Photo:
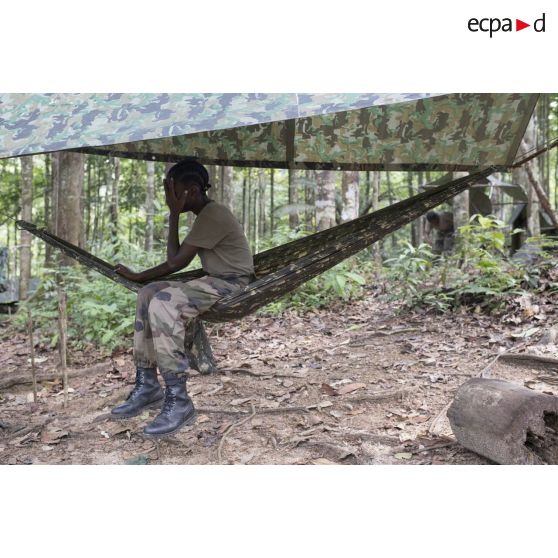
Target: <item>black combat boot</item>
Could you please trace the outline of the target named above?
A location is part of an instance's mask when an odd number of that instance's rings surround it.
[[[184,426],[189,425],[194,423],[196,419],[196,412],[192,401],[186,391],[186,376],[178,376],[172,373],[162,373],[165,383],[165,400],[160,414],[149,424],[144,429],[144,435],[149,438],[159,438],[169,436],[175,433]]]
[[[144,368],[138,367],[136,371],[136,385],[128,396],[124,403],[117,406],[110,411],[113,418],[130,418],[139,415],[143,410],[156,407],[160,407],[164,397],[164,393],[158,380],[155,368]]]

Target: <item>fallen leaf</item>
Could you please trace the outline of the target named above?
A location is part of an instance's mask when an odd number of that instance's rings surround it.
[[[59,443],[61,439],[69,435],[69,432],[58,427],[52,427],[42,431],[40,438],[41,442],[48,444],[55,444]]]
[[[210,421],[210,418],[206,415],[199,415],[197,419],[197,422],[200,423],[204,423]]]
[[[326,458],[318,458],[313,460],[312,459],[311,463],[317,465],[336,465],[336,463]]]
[[[35,357],[34,360],[35,364],[39,364],[44,362],[49,359],[47,358],[49,357]],[[28,358],[26,362],[31,363],[31,358]]]
[[[251,401],[251,397],[246,397],[248,398],[243,398],[235,399],[230,402],[231,405],[235,406],[239,406]]]
[[[394,456],[395,459],[402,460],[408,460],[412,459],[413,455],[412,453],[406,452],[402,452],[400,453],[396,453]]]
[[[328,400],[324,401],[323,401],[317,404],[317,408],[320,409],[332,406],[334,404],[330,401],[326,401]]]
[[[36,437],[37,439],[38,434],[34,432],[30,432],[9,442],[10,445],[16,445],[18,446],[23,445],[28,442],[35,441]]]
[[[320,388],[321,392],[329,396],[335,396],[337,392],[333,387],[328,384],[324,383],[322,383]]]
[[[256,454],[256,452],[255,451],[251,451],[241,456],[240,461],[241,464],[246,464],[248,463],[253,459]]]
[[[122,433],[130,431],[131,427],[128,425],[124,425],[120,423],[115,423],[107,425],[106,429],[111,437],[115,436]]]
[[[366,384],[362,383],[351,383],[353,384],[348,384],[342,386],[336,390],[336,395],[344,395],[366,387]]]
[[[308,416],[308,421],[310,425],[315,426],[324,422],[323,421],[319,416],[312,414]]]

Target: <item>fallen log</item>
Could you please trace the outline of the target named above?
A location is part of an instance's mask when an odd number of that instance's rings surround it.
[[[500,464],[558,464],[558,398],[553,396],[531,390],[517,384],[503,380],[479,378],[475,378],[468,381],[459,388],[447,414],[455,437],[462,446]]]
[[[519,366],[524,366],[527,364],[531,364],[532,366],[556,368],[558,367],[558,359],[550,357],[541,356],[528,353],[506,353],[501,355],[500,356],[500,360],[505,361],[510,364],[515,364]]]
[[[97,363],[88,367],[72,369],[68,369],[67,373],[67,377],[70,378],[80,377],[95,374],[104,371],[108,372],[111,368],[111,361],[102,361],[104,362]],[[33,384],[33,379],[31,375],[27,373],[10,376],[5,378],[0,378],[0,390],[5,390],[14,386],[20,385]],[[59,372],[55,372],[51,373],[36,374],[36,381],[37,383],[62,379],[62,374]]]

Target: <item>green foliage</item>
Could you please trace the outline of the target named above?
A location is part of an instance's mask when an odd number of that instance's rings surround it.
[[[387,278],[390,283],[391,289],[387,296],[389,300],[398,300],[403,301],[406,307],[425,307],[445,312],[449,307],[450,302],[447,295],[440,293],[435,294],[423,288],[431,278],[433,267],[437,257],[428,244],[420,244],[417,248],[405,241],[397,257],[386,260],[387,270]]]
[[[365,254],[355,256],[344,261],[327,271],[305,283],[287,295],[265,306],[260,312],[264,314],[277,315],[288,309],[293,309],[299,311],[331,305],[340,301],[348,301],[360,299],[365,295],[367,285],[371,283],[374,264]]]
[[[35,327],[40,330],[41,341],[54,347],[58,341],[58,285],[63,285],[67,295],[68,346],[79,349],[92,346],[108,353],[120,346],[131,346],[133,330],[136,294],[92,271],[79,266],[46,270],[37,291],[27,302],[23,303],[13,319],[13,325],[22,331],[26,326],[28,306],[32,310]],[[130,244],[121,241],[118,246],[118,257],[132,266],[143,267],[157,263],[157,256],[147,254]],[[108,246],[100,256],[109,260],[114,260],[114,247]]]
[[[406,307],[443,311],[463,305],[478,304],[493,312],[501,310],[509,296],[521,294],[525,288],[535,288],[538,284],[541,265],[533,266],[509,259],[506,254],[505,241],[505,224],[492,216],[473,215],[467,225],[459,228],[455,252],[449,256],[438,257],[432,253],[429,246],[423,245],[416,248],[405,241],[398,256],[385,262],[388,266],[388,277],[393,286],[388,298],[402,300]],[[550,261],[550,252],[556,248],[557,242],[547,237],[530,239],[531,244],[536,244],[536,251],[544,261]]]

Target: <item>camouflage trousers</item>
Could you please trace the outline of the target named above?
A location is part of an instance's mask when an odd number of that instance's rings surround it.
[[[186,329],[189,321],[208,309],[221,298],[242,288],[248,284],[248,277],[223,279],[211,276],[204,277],[186,282],[172,281],[153,282],[140,289],[137,298],[133,354],[136,367],[154,368],[158,366],[160,372],[188,376],[187,370],[191,367],[191,356],[185,344]]]
[[[433,252],[436,254],[448,254],[453,251],[454,243],[454,232],[445,232],[437,231],[434,241],[433,246]]]

